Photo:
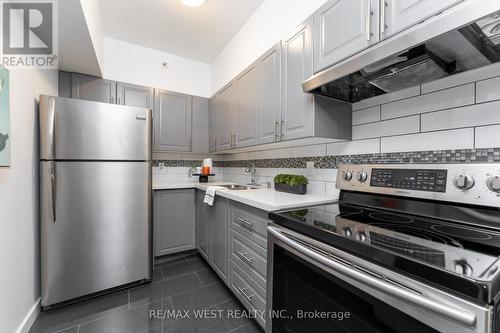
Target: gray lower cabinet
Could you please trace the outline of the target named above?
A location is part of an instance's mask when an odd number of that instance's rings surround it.
[[[187,152],[191,151],[192,117],[192,96],[158,89],[155,89],[154,126],[154,150],[158,152],[165,151],[182,151]]]
[[[214,270],[225,283],[229,285],[228,278],[229,252],[229,223],[230,207],[229,200],[220,196],[216,198],[213,206],[209,206],[203,202],[205,192],[197,189],[196,198],[196,234],[197,238],[196,243],[198,250]]]
[[[163,190],[154,192],[154,228],[155,256],[160,256],[188,250],[195,249],[195,191],[192,189],[181,189],[177,190]]]
[[[117,84],[116,81],[109,80],[75,73],[71,73],[71,98],[87,100],[99,102],[115,104],[116,102],[116,88]]]
[[[229,238],[229,200],[222,197],[217,197],[212,208],[212,219],[210,243],[211,251],[210,262],[215,271],[217,271],[224,282],[228,283],[229,246],[228,242]]]
[[[204,203],[204,194],[206,193],[200,190],[196,190],[196,246],[201,255],[208,261],[209,259],[209,242],[211,219],[211,214],[210,207]]]
[[[213,206],[206,205],[203,201],[205,192],[196,189],[196,248],[219,276],[229,287],[246,308],[251,311],[266,311],[267,243],[267,227],[270,222],[267,218],[267,212],[218,196],[216,198]],[[265,329],[265,317],[263,318],[256,318],[258,323]]]
[[[132,84],[117,82],[117,104],[124,105],[128,106],[141,107],[149,109],[153,109],[154,99],[154,88],[146,87]]]

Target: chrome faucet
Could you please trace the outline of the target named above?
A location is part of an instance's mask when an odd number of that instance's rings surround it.
[[[254,186],[260,185],[260,184],[256,182],[256,170],[253,164],[250,168],[246,168],[245,171],[246,173],[250,173],[251,178],[251,182],[246,185],[256,185]]]

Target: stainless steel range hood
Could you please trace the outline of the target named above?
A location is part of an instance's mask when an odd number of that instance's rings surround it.
[[[303,83],[303,91],[352,103],[375,96],[411,87],[495,63],[500,61],[500,8],[498,1],[483,1],[479,0],[448,14],[439,16],[390,38],[316,74]]]

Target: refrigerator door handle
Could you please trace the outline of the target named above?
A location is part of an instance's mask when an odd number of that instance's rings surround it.
[[[52,220],[54,224],[56,221],[56,205],[57,195],[56,190],[57,186],[56,179],[56,164],[55,162],[51,162],[51,204]]]
[[[49,98],[48,101],[48,107],[49,111],[48,113],[50,116],[50,123],[49,121],[50,126],[49,133],[51,140],[50,144],[51,148],[51,158],[54,159],[56,158],[56,121],[55,102],[55,98]]]

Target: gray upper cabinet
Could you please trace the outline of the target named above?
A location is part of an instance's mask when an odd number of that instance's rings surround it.
[[[403,30],[421,22],[465,0],[442,0],[438,1],[432,0],[384,0],[384,8],[382,8],[381,23],[382,30],[381,31],[383,38],[389,37]]]
[[[234,81],[233,87],[234,91],[234,110],[235,124],[233,140],[233,147],[239,148],[254,145],[258,143],[258,133],[257,133],[259,101],[259,73],[256,64],[253,64],[238,77]]]
[[[212,212],[211,245],[211,257],[210,262],[212,266],[219,274],[222,279],[227,283],[227,278],[229,259],[229,219],[230,211],[229,200],[219,196],[216,199],[212,208]]]
[[[234,147],[234,88],[232,82],[222,90],[217,96],[215,105],[217,116],[217,144],[218,150],[226,150],[230,149]]]
[[[282,61],[283,70],[282,81],[282,102],[281,135],[284,140],[313,136],[313,95],[304,93],[302,89],[302,82],[309,78],[313,72],[313,57],[312,53],[313,33],[313,16],[311,16],[289,36],[283,40]]]
[[[329,0],[314,13],[314,71],[317,72],[374,44],[379,41],[379,1],[367,0]]]
[[[100,78],[79,74],[72,72],[71,91],[71,97],[77,99],[81,99],[99,102],[115,104],[116,102],[116,81],[107,80]]]
[[[281,42],[279,42],[258,60],[259,80],[260,97],[259,114],[259,143],[269,143],[279,140],[278,127],[280,125],[281,111]]]
[[[217,116],[217,100],[218,102],[217,95],[213,97],[212,97],[209,102],[209,133],[210,137],[209,144],[209,152],[213,152],[217,151],[217,137],[218,133]]]
[[[154,217],[155,255],[159,256],[189,250],[195,248],[195,193],[193,189],[183,189],[181,190],[175,190],[155,191],[154,204]]]
[[[211,212],[209,207],[204,201],[204,194],[206,193],[200,190],[196,190],[196,244],[197,248],[207,261],[209,257],[209,242],[211,219]]]
[[[192,103],[192,144],[191,151],[195,153],[209,153],[209,122],[210,124],[209,116],[209,99],[200,97],[193,96]]]
[[[149,87],[140,86],[132,84],[117,82],[117,104],[124,105],[128,106],[141,107],[149,109],[153,109],[154,97],[154,89]]]
[[[192,96],[156,89],[155,90],[154,125],[154,151],[183,151],[187,152],[191,150],[192,108]]]

